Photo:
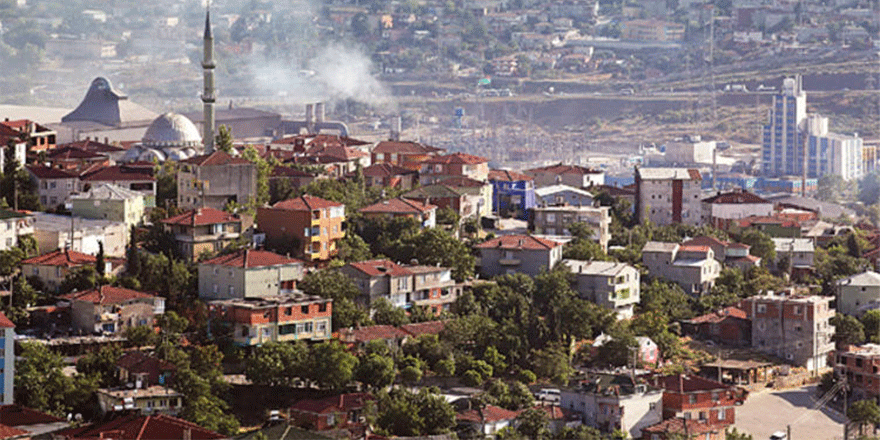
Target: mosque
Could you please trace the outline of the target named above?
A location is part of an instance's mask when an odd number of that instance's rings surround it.
[[[121,158],[121,162],[146,161],[184,160],[199,155],[213,152],[217,124],[227,125],[237,138],[274,137],[282,127],[281,114],[250,108],[226,108],[216,111],[214,107],[216,99],[214,84],[214,44],[209,10],[206,14],[203,42],[204,51],[202,64],[204,88],[201,96],[203,112],[185,115],[171,112],[159,115],[140,105],[132,102],[122,93],[114,88],[108,78],[98,77],[93,80],[82,102],[72,111],[61,118],[61,123],[47,124],[58,133],[58,144],[90,139],[107,143],[116,142],[128,144],[139,139]]]

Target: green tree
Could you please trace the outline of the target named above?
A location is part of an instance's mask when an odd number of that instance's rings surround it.
[[[59,286],[59,291],[63,294],[69,293],[75,291],[84,291],[95,288],[98,282],[97,273],[94,266],[82,266],[69,272]]]
[[[354,233],[348,232],[343,239],[339,241],[339,247],[338,258],[342,261],[346,263],[356,262],[368,260],[373,257],[370,247],[360,236]]]
[[[311,378],[323,387],[335,390],[343,389],[353,378],[354,369],[357,364],[357,358],[348,352],[343,345],[335,341],[326,341],[313,346],[310,352],[309,361],[310,369],[313,373]]]
[[[345,328],[356,327],[370,322],[368,311],[362,306],[347,298],[334,299],[333,305],[332,320],[333,331],[337,330],[341,328]]]
[[[658,279],[654,279],[647,283],[642,282],[640,295],[641,297],[640,308],[643,312],[652,311],[667,317],[671,321],[675,321],[689,318],[693,316],[693,312],[690,305],[691,300],[677,284],[663,281]]]
[[[762,259],[762,264],[767,265],[772,264],[775,260],[776,256],[775,245],[771,237],[765,233],[754,229],[747,229],[739,238],[739,242],[751,246],[750,253],[751,254]]]
[[[377,404],[376,425],[380,433],[395,436],[406,436],[437,435],[447,433],[455,425],[455,412],[451,405],[438,395],[439,389],[432,388],[423,388],[416,394],[404,389],[394,389],[387,393],[382,392],[377,395]]]
[[[373,389],[381,389],[391,385],[393,383],[395,375],[395,366],[392,358],[378,354],[373,353],[361,358],[355,371],[355,378],[365,385]]]
[[[123,336],[133,345],[138,348],[153,345],[157,342],[158,336],[154,330],[154,329],[148,326],[127,327],[123,332]]]
[[[473,276],[476,259],[471,253],[469,248],[461,241],[439,228],[429,228],[421,231],[417,234],[403,237],[389,250],[388,257],[395,261],[410,261],[414,259],[425,265],[438,265],[451,268],[453,278],[458,281],[463,281]]]
[[[221,151],[228,153],[232,153],[234,147],[233,144],[233,137],[230,128],[226,125],[221,125],[217,127],[217,134],[215,135],[214,144],[216,150]]]
[[[391,302],[384,298],[379,298],[373,302],[372,308],[374,312],[373,316],[373,320],[376,324],[398,326],[409,323],[409,319],[404,309],[394,306]]]
[[[546,436],[548,432],[548,427],[549,423],[546,412],[538,408],[530,408],[521,413],[517,417],[517,431],[531,440],[537,440]]]
[[[177,199],[177,180],[178,162],[169,160],[161,163],[157,163],[154,167],[154,175],[156,179],[156,206],[170,210],[166,213],[172,215],[177,212],[171,208],[176,207]]]
[[[868,342],[875,343],[880,342],[880,310],[868,310],[860,319],[860,320],[864,330],[864,335]],[[839,329],[837,329],[838,333]]]
[[[98,278],[100,280],[104,277],[105,273],[105,259],[103,241],[98,241],[99,248],[98,252],[96,256],[95,270]]]
[[[83,412],[92,393],[97,389],[98,383],[83,376],[68,377],[62,371],[64,363],[60,355],[52,353],[47,346],[38,343],[24,342],[20,346],[21,352],[16,361],[14,399],[17,404],[62,417],[73,411]]]
[[[273,386],[282,385],[291,386],[296,378],[303,376],[305,372],[304,360],[308,358],[309,349],[301,340],[295,343],[275,342],[269,342],[256,347],[251,356],[245,360],[245,376],[255,384]]]
[[[880,406],[872,399],[861,400],[854,403],[847,409],[847,416],[851,422],[859,425],[859,436],[864,435],[864,425],[874,426],[880,423]]]
[[[209,394],[204,394],[187,401],[180,414],[181,417],[202,427],[230,436],[237,434],[240,429],[240,424],[238,420],[230,414],[228,405],[223,400]]]
[[[270,194],[269,179],[274,168],[278,165],[277,160],[271,157],[267,159],[260,155],[258,151],[252,146],[248,146],[242,153],[242,157],[255,165],[257,176],[256,188],[257,192],[253,199],[246,201],[246,208],[248,212],[255,212],[256,208],[270,201]]]
[[[400,370],[400,377],[402,382],[406,384],[411,386],[417,383],[421,380],[423,374],[421,369],[414,366],[407,366]]]
[[[725,440],[753,440],[753,436],[749,434],[743,432],[739,432],[736,428],[733,428],[729,431],[728,431],[725,437]]]
[[[864,326],[856,318],[846,315],[838,314],[832,319],[832,323],[835,327],[834,341],[840,346],[853,345],[859,345],[864,342],[865,338]]]
[[[532,361],[532,370],[540,377],[547,378],[557,384],[565,384],[572,373],[573,369],[570,364],[570,357],[565,347],[558,346],[550,346],[541,350],[534,350],[531,357]]]
[[[340,271],[329,269],[307,273],[302,280],[297,284],[299,289],[309,295],[315,295],[336,300],[341,299],[347,299],[354,300],[360,293],[360,291],[351,279]]]
[[[95,377],[100,387],[107,388],[117,384],[116,371],[116,364],[122,355],[122,350],[117,346],[111,345],[100,348],[100,350],[86,354],[79,359],[76,364],[76,368],[78,373]]]

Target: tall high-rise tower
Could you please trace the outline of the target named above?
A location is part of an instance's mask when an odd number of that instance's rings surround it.
[[[762,164],[763,174],[767,176],[800,175],[803,169],[804,161],[804,147],[807,115],[806,110],[806,94],[803,90],[801,77],[798,75],[793,78],[784,79],[781,92],[774,96],[768,124],[763,127]]]
[[[214,79],[214,51],[213,38],[210,20],[210,12],[208,8],[206,12],[205,28],[203,40],[204,48],[204,57],[202,62],[204,81],[204,89],[201,98],[203,102],[204,111],[203,132],[203,140],[206,153],[212,153],[214,149],[215,121],[214,104],[215,100]]]

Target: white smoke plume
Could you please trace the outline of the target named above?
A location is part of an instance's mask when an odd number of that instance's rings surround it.
[[[309,62],[310,70],[315,72],[314,80],[322,85],[325,92],[332,99],[352,99],[356,101],[369,104],[375,107],[386,109],[392,106],[391,95],[387,89],[372,73],[373,63],[364,53],[352,47],[348,47],[338,44],[330,44],[320,54]]]

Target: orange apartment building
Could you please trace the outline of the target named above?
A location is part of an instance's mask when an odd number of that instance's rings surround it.
[[[663,419],[676,418],[682,418],[688,420],[699,420],[713,426],[732,426],[735,422],[735,407],[745,401],[747,393],[742,389],[698,376],[684,375],[654,377],[654,385],[663,389]]]
[[[210,314],[222,323],[218,333],[226,330],[236,345],[243,346],[254,346],[269,342],[277,342],[301,340],[320,341],[329,339],[332,331],[332,299],[298,293],[258,298],[244,298],[213,301],[209,302]]]
[[[260,230],[266,234],[267,245],[276,248],[293,248],[308,261],[327,261],[338,254],[338,241],[344,237],[343,223],[345,219],[345,205],[309,195],[304,195],[297,198],[281,201],[269,207],[258,208],[256,221]]]
[[[432,157],[444,153],[444,149],[409,141],[388,141],[378,142],[371,152],[371,164],[391,164],[411,170],[416,171],[420,169],[422,163]]]
[[[860,399],[876,399],[880,394],[880,344],[866,344],[861,346],[851,346],[844,350],[837,350],[834,369],[838,376],[846,377],[847,383],[853,390],[853,397]]]
[[[182,256],[190,260],[195,260],[205,253],[214,253],[218,252],[241,237],[248,228],[250,223],[239,216],[208,207],[191,210],[173,217],[162,220],[165,232],[173,234]]]

